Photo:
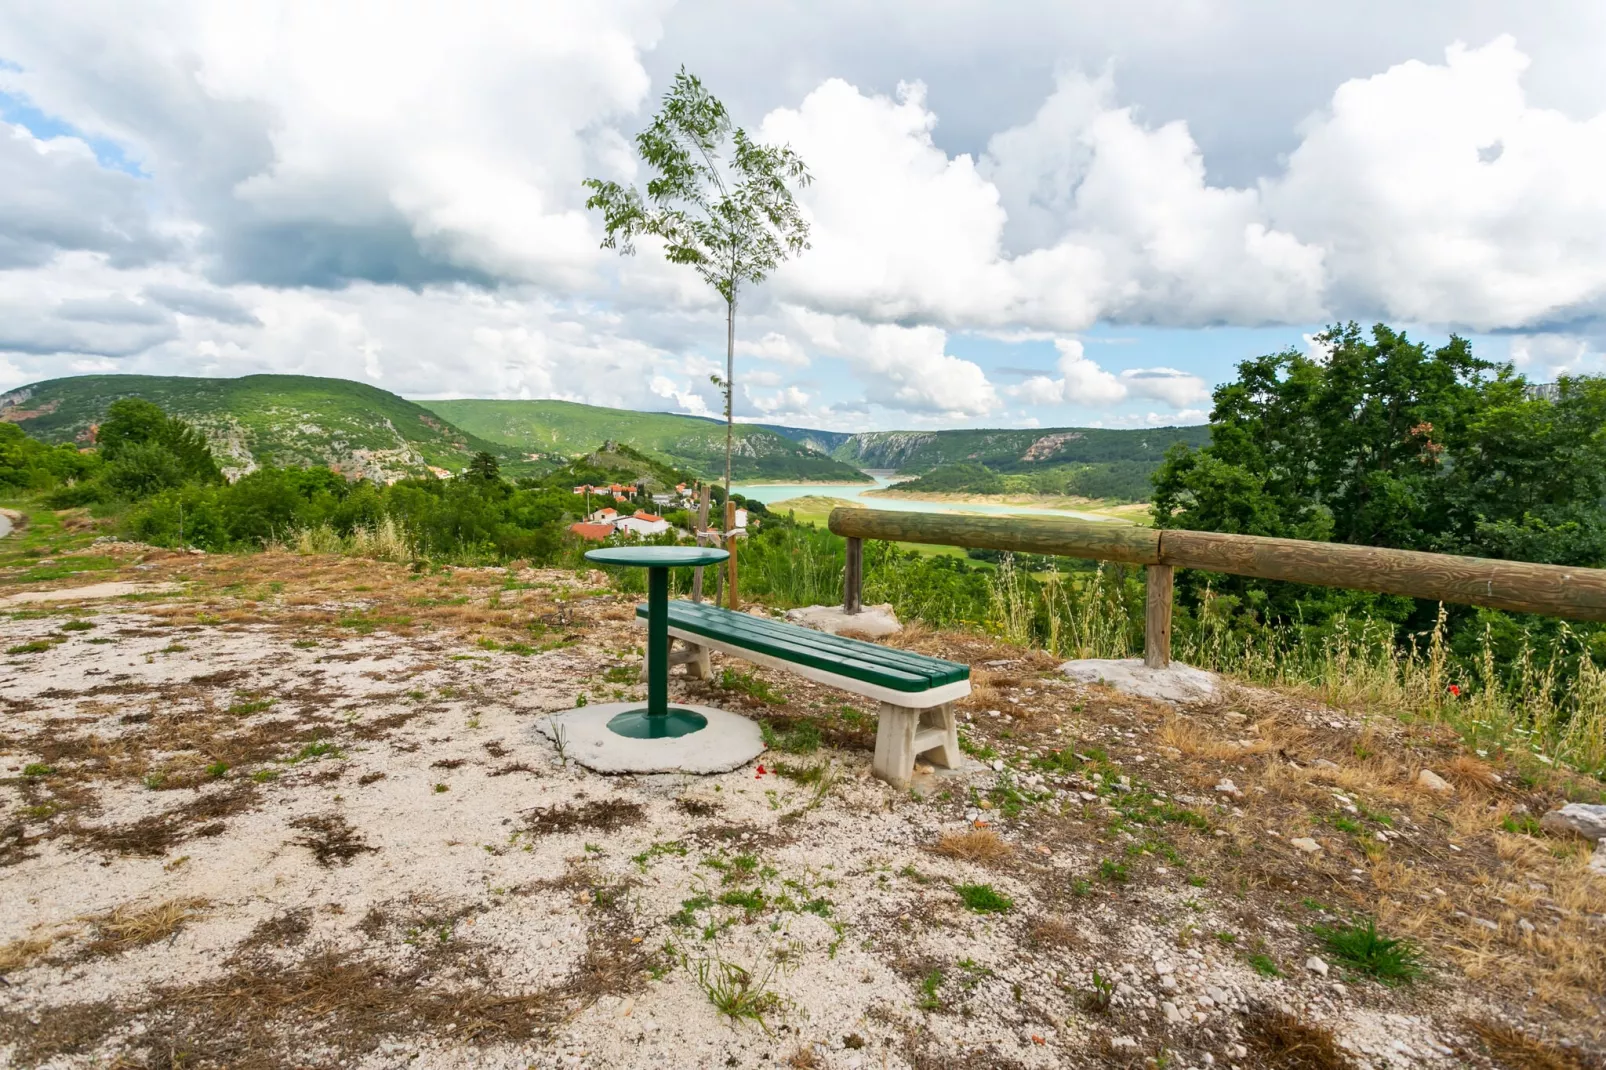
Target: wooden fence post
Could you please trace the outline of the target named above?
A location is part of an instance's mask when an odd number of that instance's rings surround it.
[[[728,589],[726,599],[726,608],[736,611],[739,607],[737,553],[738,538],[735,534],[736,504],[727,497],[725,504],[725,530],[727,534],[724,544],[730,555],[727,560],[728,570]]]
[[[858,614],[862,608],[863,541],[859,538],[849,536],[846,540],[844,576],[844,611],[848,614]]]
[[[703,541],[701,533],[707,530],[708,517],[710,505],[710,487],[705,483],[699,490],[699,503],[695,521],[694,538],[700,545]],[[694,570],[692,588],[692,602],[701,602],[703,597],[704,570],[702,566],[696,566]]]
[[[1174,582],[1174,568],[1168,565],[1148,565],[1147,570],[1146,587],[1145,640],[1144,664],[1149,668],[1162,669],[1169,666],[1171,659],[1171,636]]]

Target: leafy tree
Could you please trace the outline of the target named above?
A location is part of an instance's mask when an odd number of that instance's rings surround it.
[[[1563,379],[1553,400],[1536,395],[1513,369],[1476,358],[1467,340],[1456,337],[1434,350],[1380,324],[1367,335],[1354,322],[1323,333],[1317,356],[1292,350],[1244,361],[1236,379],[1215,390],[1210,444],[1199,451],[1173,446],[1155,477],[1154,519],[1162,527],[1242,533],[1588,566],[1606,565],[1606,380]],[[1410,607],[1400,601],[1234,579],[1216,580],[1216,588],[1250,600],[1269,617],[1306,619],[1361,602],[1396,619]]]
[[[480,451],[474,455],[464,473],[464,478],[489,483],[499,482],[500,478],[500,469],[498,461],[494,455],[485,451]]]
[[[662,239],[669,262],[689,265],[720,294],[727,306],[727,365],[724,377],[713,377],[724,393],[727,428],[725,487],[728,494],[731,481],[735,316],[741,285],[759,283],[784,260],[808,248],[809,226],[794,201],[791,185],[805,186],[812,180],[803,161],[790,147],[759,145],[733,124],[723,104],[682,67],[656,116],[636,140],[639,155],[653,174],[644,191],[612,181],[589,179],[584,184],[593,191],[586,207],[602,210],[606,232],[602,247],[633,255],[635,239],[645,235]]]
[[[190,425],[167,414],[157,405],[141,398],[125,398],[111,403],[96,436],[98,451],[109,467],[106,481],[121,492],[137,497],[136,488],[158,489],[188,480],[206,483],[221,483],[222,476],[204,436]]]

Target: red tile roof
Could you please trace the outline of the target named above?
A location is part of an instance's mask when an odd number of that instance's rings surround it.
[[[570,530],[581,538],[596,541],[603,541],[614,533],[614,527],[610,524],[604,523],[596,524],[583,522],[572,524]]]
[[[660,516],[652,514],[639,510],[633,514],[634,518],[648,522],[657,522],[664,519]]]

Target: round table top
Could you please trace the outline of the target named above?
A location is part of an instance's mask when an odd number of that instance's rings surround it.
[[[730,553],[723,549],[708,547],[682,546],[641,546],[604,548],[587,551],[584,555],[586,559],[601,564],[621,566],[654,567],[693,566],[713,564],[726,560]]]

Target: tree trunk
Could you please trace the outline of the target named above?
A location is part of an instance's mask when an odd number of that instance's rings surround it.
[[[734,333],[735,291],[733,288],[727,304],[727,370],[725,380],[725,413],[727,420],[727,434],[724,487],[727,501],[730,500],[732,476],[733,430],[733,397]]]

